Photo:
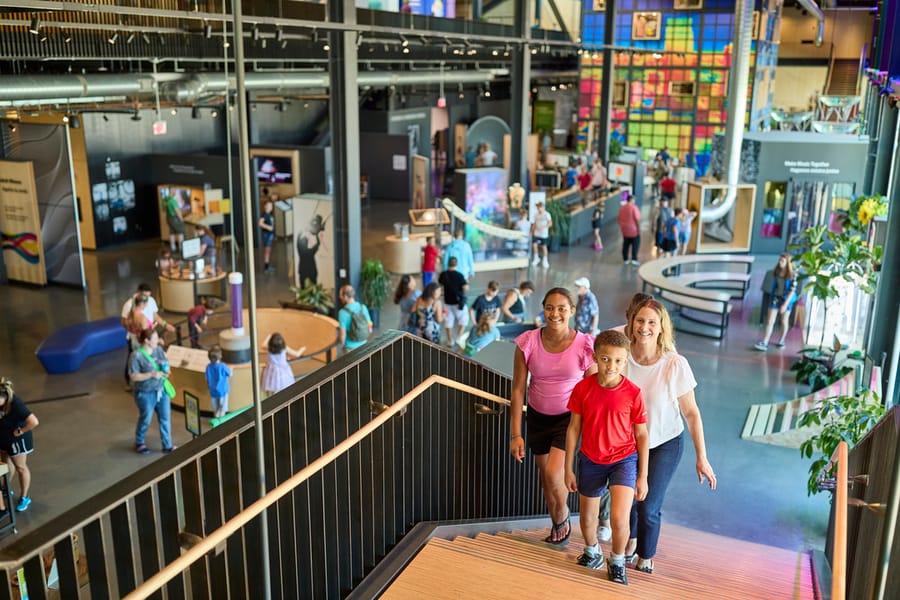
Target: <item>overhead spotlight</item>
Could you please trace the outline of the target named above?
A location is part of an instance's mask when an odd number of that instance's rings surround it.
[[[148,45],[150,44],[150,40],[149,36],[145,33],[142,33],[141,36],[143,42]]]
[[[69,122],[69,118],[67,115],[63,115],[62,119],[61,119],[64,124],[66,124]]]
[[[15,132],[17,131],[17,123],[13,122],[9,122],[8,125],[9,130],[14,133]]]
[[[285,112],[287,108],[287,105],[285,101],[280,101],[276,106],[276,110],[280,112]]]
[[[358,50],[361,46],[363,42],[363,35],[361,31],[358,31],[356,35],[356,46]]]
[[[204,36],[207,40],[212,38],[213,29],[211,24],[207,22],[206,22],[204,26]]]
[[[465,96],[464,91],[464,87],[461,81],[458,85],[458,93],[459,99],[464,99]]]
[[[174,116],[176,116],[178,112],[177,109],[178,108],[173,107],[171,110],[171,114]]]
[[[422,45],[424,46],[428,45],[429,42],[427,37],[424,35],[420,35],[420,40]]]
[[[556,92],[557,90],[557,86],[555,85],[551,85],[551,91]]]
[[[280,42],[280,47],[281,49],[285,49],[288,45],[288,40],[285,39]]]
[[[211,112],[211,118],[216,118],[218,115],[218,111],[214,109]]]
[[[409,46],[409,42],[401,33],[399,36],[401,40],[401,46],[405,48]]]
[[[402,49],[402,53],[405,54],[409,54],[410,52],[410,48],[407,46],[403,46]]]
[[[324,52],[329,52],[331,48],[329,43],[326,40],[323,44],[322,48]]]
[[[252,28],[252,39],[254,42],[259,41],[260,37],[260,32],[259,28],[257,24],[254,24]]]
[[[499,51],[497,49],[493,49],[491,52],[492,56],[497,56],[499,55]]]
[[[275,40],[280,43],[284,40],[284,32],[282,28],[278,27],[276,30],[275,36]]]
[[[48,41],[48,35],[46,31],[42,31],[39,38],[39,42],[43,43]]]
[[[105,122],[109,122],[109,118],[105,113],[102,117],[103,121]]]
[[[64,43],[68,44],[72,41],[72,37],[70,32],[66,31],[64,33]]]
[[[538,48],[536,47],[532,47],[531,49],[531,53],[532,55],[536,55],[538,52]]]
[[[165,38],[161,32],[159,35],[159,41],[160,45],[165,45]]]
[[[664,57],[663,56],[661,53],[655,52],[653,53],[652,54],[652,58],[658,60]]]
[[[486,98],[490,98],[491,96],[490,83],[486,81],[485,86],[484,95]]]
[[[135,32],[130,32],[126,39],[126,44],[131,44],[134,40],[136,36]]]
[[[201,118],[200,109],[199,107],[195,106],[192,109],[191,113],[192,119],[199,119]]]
[[[306,101],[303,105],[304,110],[305,109],[309,107],[309,103],[307,102]]]
[[[267,46],[267,39],[263,38],[260,43],[261,47],[261,48],[265,49]]]
[[[30,23],[28,31],[32,34],[37,35],[40,33],[41,24],[40,20],[37,15],[33,15]]]
[[[508,44],[507,43],[504,49],[503,56],[506,57],[510,56],[511,46]]]
[[[107,42],[111,45],[114,45],[118,39],[118,32],[114,32],[111,36],[107,38]]]

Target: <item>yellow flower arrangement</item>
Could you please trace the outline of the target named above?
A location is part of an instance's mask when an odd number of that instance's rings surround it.
[[[887,200],[884,196],[877,195],[873,196],[859,196],[852,201],[847,215],[844,221],[844,229],[860,231],[865,231],[873,218],[887,214],[888,207]]]

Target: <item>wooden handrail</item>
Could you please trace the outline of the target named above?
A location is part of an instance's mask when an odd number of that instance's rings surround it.
[[[302,483],[321,471],[401,412],[418,397],[435,385],[441,385],[467,393],[498,404],[510,405],[510,401],[501,397],[438,375],[431,375],[399,399],[387,409],[340,443],[304,468],[257,500],[186,551],[178,558],[151,577],[126,596],[124,600],[135,600],[147,598],[210,551]]]
[[[834,535],[832,553],[832,577],[831,596],[832,600],[844,600],[846,592],[846,576],[847,566],[846,557],[847,535],[848,499],[848,444],[842,440],[835,450],[826,471],[835,463],[837,467],[836,484],[834,502],[835,515],[834,524]]]

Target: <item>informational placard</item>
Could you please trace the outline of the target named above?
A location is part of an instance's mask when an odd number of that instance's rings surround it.
[[[199,410],[199,398],[187,391],[183,391],[185,414],[185,429],[195,437],[199,437],[201,433],[201,424]]]
[[[47,275],[41,235],[40,219],[35,184],[33,163],[29,161],[0,161],[0,239],[2,243],[3,258],[9,279],[39,285],[47,285]]]
[[[166,355],[169,360],[171,366],[198,372],[204,373],[209,362],[208,352],[204,350],[175,345],[171,345],[166,348]]]

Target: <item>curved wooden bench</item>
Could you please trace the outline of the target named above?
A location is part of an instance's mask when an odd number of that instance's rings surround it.
[[[671,279],[681,284],[700,289],[709,289],[727,291],[731,294],[733,298],[743,300],[748,290],[751,277],[750,273],[704,271],[672,276]]]
[[[692,333],[721,339],[724,335],[732,309],[732,292],[739,292],[742,299],[749,286],[750,270],[755,258],[747,255],[716,255],[702,254],[662,258],[642,264],[638,271],[643,283],[643,291],[650,289],[661,299],[669,303],[682,318],[712,327],[717,335],[710,335],[702,331],[686,330]],[[711,283],[724,285],[736,282],[742,287],[729,291],[722,291],[709,287],[701,287]],[[723,265],[721,269],[714,270],[706,269],[710,265]],[[711,319],[700,315],[712,315]]]

